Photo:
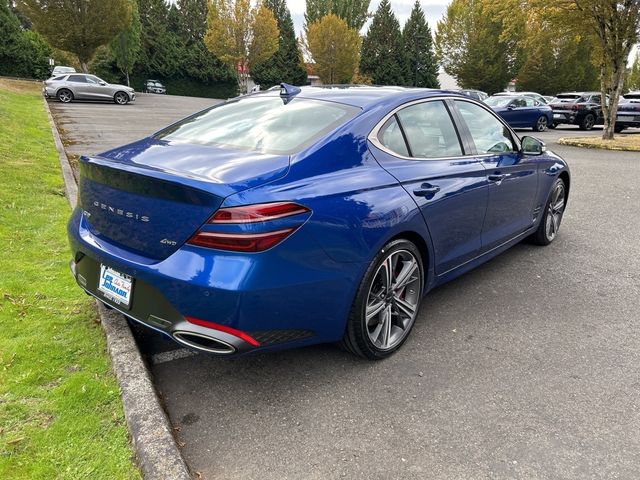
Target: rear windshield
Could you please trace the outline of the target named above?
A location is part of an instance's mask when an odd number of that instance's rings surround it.
[[[256,151],[273,154],[294,154],[309,146],[326,134],[354,117],[360,112],[360,108],[330,102],[299,98],[295,98],[286,104],[280,97],[263,97],[255,96],[228,102],[196,114],[156,134],[155,138],[173,142],[212,145],[227,148]]]
[[[561,100],[574,99],[580,98],[580,95],[578,94],[561,94],[557,95],[557,98]]]
[[[490,97],[484,101],[488,106],[503,107],[509,105],[512,100],[517,97],[508,96],[504,96],[500,95],[501,96],[496,96]]]

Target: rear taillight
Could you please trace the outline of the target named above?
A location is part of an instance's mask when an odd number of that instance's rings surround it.
[[[187,243],[196,246],[221,250],[250,253],[261,252],[273,247],[281,242],[297,230],[308,217],[303,215],[311,212],[308,208],[291,202],[275,202],[270,203],[224,208],[217,211],[206,223]],[[255,231],[251,232],[222,232],[210,230],[214,225],[245,225],[250,224]],[[286,219],[300,214],[300,223],[291,218],[295,224],[282,226],[281,224],[276,228],[269,228],[269,222],[276,220]]]
[[[275,203],[259,204],[226,208],[222,208],[215,213],[207,223],[211,224],[226,223],[252,223],[272,220],[309,212],[307,208],[291,202],[277,202]]]
[[[266,250],[278,244],[292,233],[296,229],[290,228],[266,233],[244,234],[232,234],[213,232],[200,231],[189,240],[188,243],[197,246],[222,250],[242,252],[258,252]]]

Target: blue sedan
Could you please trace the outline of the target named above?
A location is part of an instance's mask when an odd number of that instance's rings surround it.
[[[535,131],[540,132],[546,131],[549,125],[553,125],[553,112],[550,106],[540,102],[529,96],[523,95],[506,95],[502,94],[491,97],[483,101],[488,105],[506,121],[512,128],[531,128]]]
[[[533,137],[519,138],[504,121],[483,103],[462,95],[443,91],[389,87],[299,88],[283,84],[280,91],[268,91],[234,99],[196,114],[138,142],[80,160],[79,202],[67,226],[72,252],[71,270],[79,286],[104,304],[190,348],[223,356],[338,341],[352,353],[373,360],[387,357],[403,346],[414,324],[421,301],[428,291],[474,268],[526,238],[541,246],[556,240],[570,189],[570,174],[566,163]]]

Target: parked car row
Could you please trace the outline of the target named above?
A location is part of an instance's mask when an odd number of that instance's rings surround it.
[[[583,130],[591,130],[595,125],[604,125],[604,119],[602,105],[602,96],[600,92],[569,92],[559,94],[555,97],[546,97],[534,92],[500,92],[490,97],[484,92],[476,90],[459,90],[459,92],[471,97],[485,102],[514,128],[531,128],[535,131],[541,132],[562,124],[576,125]],[[618,108],[615,130],[619,132],[629,127],[640,127],[640,92],[631,92],[621,98]]]
[[[43,95],[47,98],[55,98],[64,103],[68,103],[74,100],[101,100],[112,101],[118,104],[124,105],[135,100],[135,90],[128,86],[117,84],[111,84],[94,75],[75,72],[75,68],[64,66],[56,66],[52,71],[50,78],[43,82]],[[150,79],[143,84],[143,91],[147,93],[166,94],[166,88],[158,80]]]

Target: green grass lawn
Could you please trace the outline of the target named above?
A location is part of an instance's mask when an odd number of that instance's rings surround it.
[[[90,299],[76,287],[68,268],[69,253],[64,225],[71,211],[65,198],[58,160],[38,84],[0,80],[0,430],[0,479],[125,479],[140,478],[129,442],[116,380],[111,371],[102,328],[96,322],[96,312]]]

